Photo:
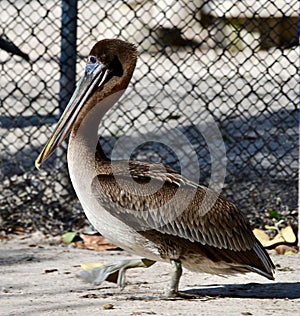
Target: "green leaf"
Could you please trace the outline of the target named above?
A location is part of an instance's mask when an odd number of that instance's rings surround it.
[[[284,255],[293,255],[297,253],[296,251],[289,250],[285,252]]]
[[[62,239],[65,243],[69,244],[73,242],[78,233],[76,232],[68,232],[64,234],[63,233]]]
[[[269,209],[268,212],[269,210],[269,216],[270,218],[274,218],[274,219],[278,220],[282,219],[282,217],[277,211],[273,209]]]

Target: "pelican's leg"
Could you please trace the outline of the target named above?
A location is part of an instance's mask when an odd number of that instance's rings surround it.
[[[172,273],[170,286],[166,294],[167,297],[175,297],[180,296],[179,291],[178,292],[180,278],[182,274],[182,266],[180,261],[178,260],[171,260],[172,268]]]
[[[193,294],[191,294],[179,292],[179,284],[180,278],[182,274],[182,268],[181,261],[179,260],[173,260],[175,259],[171,260],[172,268],[172,273],[170,286],[167,292],[166,293],[166,299],[182,298],[185,299],[192,299],[197,298],[197,296]]]
[[[147,268],[154,264],[156,261],[151,260],[143,258],[144,259],[132,259],[124,260],[113,263],[108,264],[88,270],[84,271],[79,276],[86,281],[96,284],[100,284],[105,280],[116,283],[122,290],[125,286],[125,278],[126,280],[125,274],[127,269],[135,268],[140,267]]]

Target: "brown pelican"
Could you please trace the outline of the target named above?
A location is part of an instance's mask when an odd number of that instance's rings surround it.
[[[80,81],[69,103],[61,117],[52,135],[36,161],[37,169],[49,157],[70,133],[68,149],[68,166],[71,180],[86,215],[95,228],[113,243],[128,251],[148,259],[126,261],[105,266],[100,270],[100,282],[119,270],[118,284],[124,287],[124,274],[126,269],[138,266],[149,266],[157,261],[171,262],[173,268],[173,272],[167,296],[172,297],[179,295],[178,286],[182,271],[182,266],[192,271],[224,275],[240,273],[255,272],[269,279],[273,279],[274,266],[267,253],[253,233],[240,210],[233,204],[209,189],[187,179],[175,171],[162,165],[135,161],[112,161],[106,157],[98,141],[98,126],[104,115],[120,97],[128,85],[136,65],[137,53],[135,46],[117,39],[106,39],[95,44],[89,55],[84,75]]]

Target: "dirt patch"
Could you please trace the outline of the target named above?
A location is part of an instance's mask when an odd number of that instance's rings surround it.
[[[278,267],[276,274],[276,281],[268,281],[256,274],[240,275],[235,277],[223,278],[212,275],[190,272],[185,270],[181,281],[180,288],[187,293],[197,294],[200,298],[188,300],[163,300],[162,297],[170,278],[170,266],[163,263],[157,263],[147,269],[134,269],[127,272],[127,285],[123,291],[119,290],[114,284],[105,282],[100,286],[85,283],[76,276],[81,272],[80,264],[84,262],[111,262],[134,256],[122,251],[107,251],[97,252],[69,247],[61,244],[58,238],[41,239],[36,235],[13,239],[0,243],[0,262],[1,268],[0,285],[1,315],[119,315],[260,315],[296,315],[300,309],[300,255],[273,255],[272,259]]]

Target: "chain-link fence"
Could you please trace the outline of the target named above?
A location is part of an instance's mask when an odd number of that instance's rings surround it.
[[[86,221],[65,174],[63,149],[38,172],[34,168],[34,161],[50,134],[69,93],[62,78],[69,74],[66,64],[69,60],[65,54],[62,36],[70,47],[74,34],[74,19],[69,19],[73,29],[71,34],[65,22],[69,14],[77,14],[77,54],[77,61],[74,54],[68,57],[77,62],[77,80],[83,71],[86,57],[95,41],[105,38],[119,38],[135,43],[139,53],[139,60],[130,86],[116,108],[106,115],[100,127],[101,142],[108,154],[123,134],[128,144],[135,144],[138,135],[156,135],[142,144],[138,143],[131,156],[137,159],[164,163],[176,169],[184,169],[185,174],[194,174],[189,158],[191,149],[197,153],[200,169],[200,182],[207,184],[212,180],[211,167],[215,163],[206,136],[217,126],[225,143],[226,157],[221,157],[216,163],[224,166],[227,161],[224,195],[238,204],[247,214],[253,224],[262,226],[271,210],[289,220],[296,222],[297,184],[298,167],[297,76],[299,58],[297,30],[298,8],[297,1],[266,0],[252,1],[183,0],[179,1],[151,0],[78,1],[76,10],[76,1],[21,1],[2,0],[0,4],[1,16],[1,38],[12,42],[30,57],[30,62],[1,50],[1,103],[0,124],[1,138],[0,167],[1,183],[0,196],[1,226],[5,229],[24,229],[63,230],[82,226]],[[165,141],[175,130],[188,139],[190,147],[178,146],[184,161],[179,160],[177,152]],[[63,12],[62,2],[69,8]],[[209,139],[214,142],[216,138],[212,135]]]

